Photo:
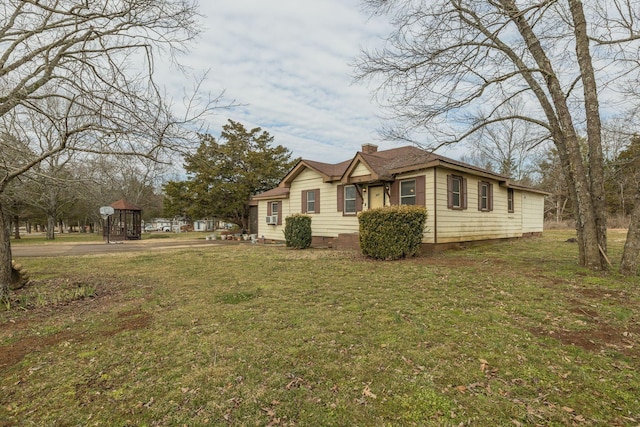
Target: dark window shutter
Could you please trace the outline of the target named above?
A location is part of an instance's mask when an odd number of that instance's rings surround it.
[[[468,179],[464,178],[462,180],[462,187],[461,192],[463,193],[462,196],[462,209],[467,209],[467,199],[468,201],[467,194],[467,180]]]
[[[267,202],[267,216],[271,216],[272,212],[272,202],[268,201],[270,202]]]
[[[278,212],[277,225],[282,225],[282,218],[283,214],[282,209],[282,202],[277,202],[278,204]]]
[[[447,207],[450,209],[454,208],[453,207],[453,175],[448,174],[450,175],[447,175]]]
[[[415,178],[416,186],[416,205],[422,206],[426,206],[425,187],[425,177],[423,174],[422,176],[418,176]]]
[[[488,205],[489,211],[492,211],[493,209],[493,184],[489,183],[488,186]]]
[[[478,210],[482,210],[482,194],[483,182],[478,182]]]
[[[363,199],[361,191],[362,191],[360,187],[359,189],[356,185],[356,212],[358,212],[362,211],[363,207]]]
[[[305,190],[304,189],[301,193],[301,213],[306,213],[307,211],[307,191]]]
[[[316,189],[314,190],[315,194],[315,213],[320,213],[320,189]]]
[[[342,185],[338,185],[337,188],[337,211],[339,212],[343,212],[344,204],[344,186]]]
[[[390,203],[393,205],[398,205],[399,203],[399,193],[400,189],[399,185],[399,181],[393,181],[391,185]]]

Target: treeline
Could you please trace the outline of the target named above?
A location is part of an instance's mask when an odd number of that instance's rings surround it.
[[[143,221],[161,215],[163,200],[159,181],[166,167],[137,157],[82,157],[65,154],[49,157],[23,175],[20,180],[15,181],[2,195],[2,204],[10,221],[11,232],[14,239],[19,239],[21,231],[32,232],[46,232],[49,239],[55,239],[55,233],[74,232],[92,232],[100,230],[102,220],[98,209],[122,198],[142,209]]]

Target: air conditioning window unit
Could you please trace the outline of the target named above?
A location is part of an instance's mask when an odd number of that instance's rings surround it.
[[[278,216],[276,215],[266,216],[266,223],[272,225],[277,225],[278,220]]]

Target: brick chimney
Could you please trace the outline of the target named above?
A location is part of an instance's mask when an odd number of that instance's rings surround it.
[[[366,144],[362,144],[362,152],[366,154],[369,154],[377,152],[378,146],[373,144],[367,143]]]

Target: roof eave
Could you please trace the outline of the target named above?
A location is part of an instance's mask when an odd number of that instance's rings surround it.
[[[287,191],[286,193],[273,195],[260,195],[252,196],[251,199],[252,200],[258,201],[263,200],[268,200],[285,199],[289,198],[290,193]]]
[[[423,169],[427,169],[435,167],[443,167],[455,171],[468,173],[485,178],[489,178],[497,181],[503,183],[509,182],[509,176],[503,175],[480,168],[468,165],[459,164],[454,161],[450,161],[442,159],[437,159],[429,162],[404,168],[394,169],[389,172],[396,174],[406,172],[410,172]]]

